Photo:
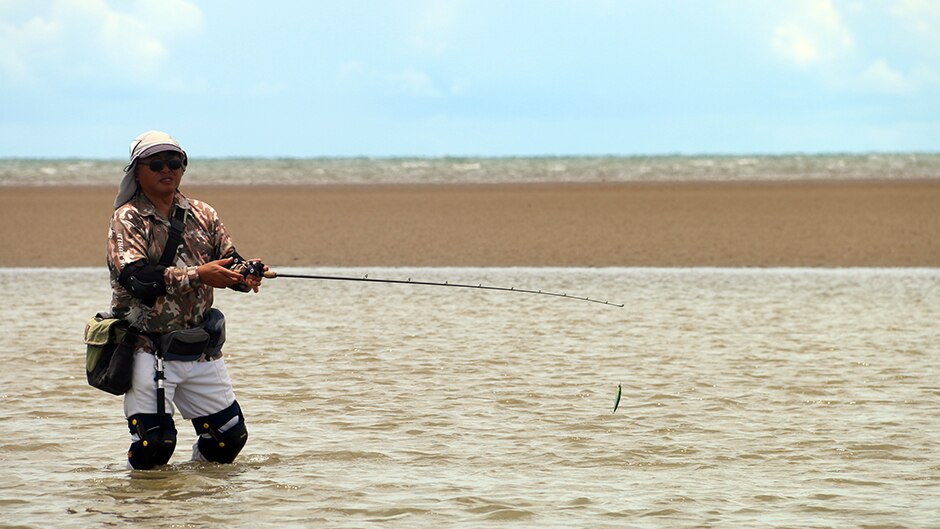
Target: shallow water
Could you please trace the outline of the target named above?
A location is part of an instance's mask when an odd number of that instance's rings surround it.
[[[259,296],[221,291],[217,303],[229,320],[226,360],[249,424],[250,440],[236,464],[222,467],[187,461],[195,433],[177,416],[181,442],[168,468],[144,472],[125,471],[123,456],[129,442],[119,399],[86,386],[81,334],[85,319],[108,304],[106,272],[92,269],[3,269],[0,274],[3,293],[0,390],[0,508],[8,527],[101,527],[140,522],[163,527],[441,527],[820,527],[935,526],[940,518],[940,348],[940,270],[561,269],[281,270],[489,284],[560,291],[627,303],[625,308],[526,294],[448,288],[269,279]],[[618,411],[612,413],[618,383],[624,390]]]

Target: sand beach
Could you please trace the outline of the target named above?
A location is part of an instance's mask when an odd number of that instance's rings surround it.
[[[940,181],[846,182],[812,182],[630,183],[560,184],[302,185],[182,186],[185,195],[205,200],[217,208],[243,254],[258,257],[273,266],[648,267],[940,267]],[[115,190],[110,186],[4,186],[0,192],[0,267],[68,267],[103,266],[106,234]]]

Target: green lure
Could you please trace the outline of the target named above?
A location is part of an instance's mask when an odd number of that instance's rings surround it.
[[[620,384],[618,384],[618,389],[612,413],[614,413],[617,411],[621,398],[622,393],[622,389]]]

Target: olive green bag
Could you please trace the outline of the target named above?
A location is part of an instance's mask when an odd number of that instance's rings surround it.
[[[130,389],[133,373],[133,356],[138,334],[126,321],[99,314],[87,321],[85,330],[86,358],[86,375],[88,383],[94,387],[115,395],[122,395]]]

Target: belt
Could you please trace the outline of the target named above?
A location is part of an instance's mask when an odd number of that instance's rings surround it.
[[[211,356],[207,356],[204,352],[197,355],[182,355],[168,352],[163,355],[164,361],[186,361],[209,362],[222,358],[222,354]]]
[[[207,362],[216,360],[223,357],[221,351],[217,349],[217,354],[210,355],[205,352],[194,354],[181,354],[167,351],[163,352],[162,356],[165,361],[170,361]],[[147,353],[156,355],[160,348],[160,333],[144,333],[151,342],[151,349]]]

